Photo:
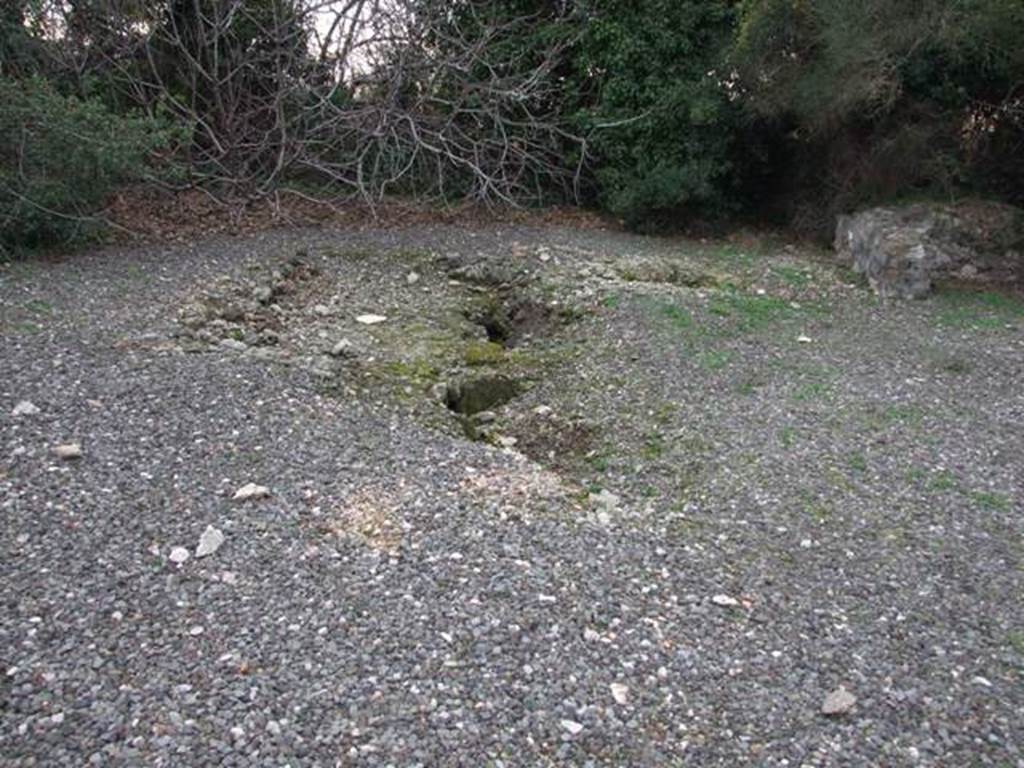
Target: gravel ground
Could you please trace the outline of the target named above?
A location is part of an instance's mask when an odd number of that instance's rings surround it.
[[[544,766],[1024,766],[1024,642],[1022,512],[1024,508],[1024,304],[990,290],[947,289],[926,302],[883,306],[825,256],[766,241],[695,242],[524,226],[469,229],[434,227],[363,233],[294,231],[175,247],[124,248],[0,268],[0,764],[14,766]],[[516,383],[517,397],[461,421],[443,403],[460,381],[498,375]],[[221,548],[201,558],[194,551],[208,525],[224,534]],[[270,495],[233,499],[250,482]],[[60,458],[54,447],[81,446],[80,458]],[[495,314],[509,322],[505,334],[491,332]]]

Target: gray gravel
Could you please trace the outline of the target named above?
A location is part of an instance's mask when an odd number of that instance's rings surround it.
[[[1024,487],[1024,310],[1014,298],[953,292],[916,304],[882,306],[823,256],[768,243],[696,243],[563,229],[437,227],[357,234],[299,231],[174,247],[124,248],[0,268],[0,764],[14,766],[502,766],[1024,766],[1022,491]],[[482,343],[464,309],[509,292],[449,281],[447,271],[483,256],[514,267],[509,279],[561,317],[485,365],[522,379],[523,394],[488,415],[491,442],[470,441],[436,395],[437,384],[470,373],[459,346]],[[189,330],[190,310],[206,296],[256,295],[253,288],[297,253],[317,274],[241,325],[223,321]],[[225,536],[213,555],[194,556],[209,525]],[[268,497],[233,499],[248,482],[268,487]],[[81,458],[59,458],[55,446],[80,443]],[[353,321],[366,312],[389,317],[376,327]]]

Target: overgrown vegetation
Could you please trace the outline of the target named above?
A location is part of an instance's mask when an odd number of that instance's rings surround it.
[[[115,114],[96,99],[85,100],[57,93],[45,79],[35,77],[20,81],[0,79],[0,136],[5,137],[0,147],[0,252],[86,234],[95,223],[93,216],[120,185],[149,176],[148,162],[160,150],[167,150],[177,130],[158,121],[130,114]]]
[[[285,192],[332,202],[356,197],[371,204],[393,195],[524,205],[566,201],[602,207],[636,228],[695,225],[737,215],[775,216],[815,234],[827,234],[836,213],[868,202],[919,196],[987,195],[1020,202],[1024,194],[1024,7],[1020,0],[915,0],[911,2],[824,0],[414,0],[162,0],[148,4],[130,0],[8,0],[0,14],[0,240],[6,248],[31,246],[79,234],[120,185],[181,167],[189,183],[233,200],[276,199]]]
[[[1020,44],[1024,30],[1024,4],[1016,0],[915,0],[911,2],[823,0],[747,0],[743,6],[732,51],[743,101],[759,132],[771,140],[762,146],[769,174],[762,188],[806,231],[831,231],[835,213],[878,200],[913,197],[950,197],[965,193],[1000,196],[1019,203],[1024,199],[1024,49]]]
[[[660,222],[684,212],[700,216],[714,216],[737,209],[732,175],[737,112],[720,80],[719,69],[735,18],[730,3],[716,0],[597,0],[584,6],[586,21],[578,52],[573,92],[579,94],[579,131],[588,137],[597,201],[635,227]]]

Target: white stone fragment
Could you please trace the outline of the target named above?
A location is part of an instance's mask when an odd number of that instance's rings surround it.
[[[11,413],[13,417],[32,416],[40,414],[40,409],[33,403],[27,400],[24,400],[17,403]]]
[[[220,547],[223,543],[225,539],[223,532],[213,526],[207,526],[200,538],[199,542],[194,555],[199,558],[214,554]]]
[[[364,314],[356,317],[356,322],[365,325],[374,325],[386,322],[387,321],[387,317],[375,314]]]
[[[608,512],[614,511],[619,507],[621,500],[619,496],[611,492],[606,489],[602,489],[598,494],[591,493],[588,500],[593,504],[603,509]]]
[[[584,726],[577,722],[566,719],[560,721],[561,726],[573,736],[577,735],[583,731]]]
[[[611,693],[613,698],[617,704],[624,706],[628,704],[629,696],[629,688],[625,684],[619,683],[612,683],[610,686]]]
[[[83,453],[80,443],[69,443],[55,446],[53,450],[54,454],[59,458],[65,460],[74,460],[82,457]]]
[[[237,490],[234,495],[233,499],[237,501],[247,501],[247,500],[264,498],[269,496],[270,492],[269,488],[253,483],[248,483]]]
[[[711,600],[715,605],[722,607],[736,607],[739,605],[739,601],[732,597],[724,594],[719,594],[712,597]]]
[[[829,716],[834,716],[844,714],[850,711],[857,701],[856,697],[841,686],[826,696],[822,706],[822,714]]]

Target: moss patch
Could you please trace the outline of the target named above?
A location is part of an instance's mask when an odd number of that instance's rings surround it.
[[[469,366],[478,366],[495,365],[504,362],[506,354],[503,346],[495,342],[490,341],[486,342],[473,342],[467,345],[464,351],[464,362]]]

